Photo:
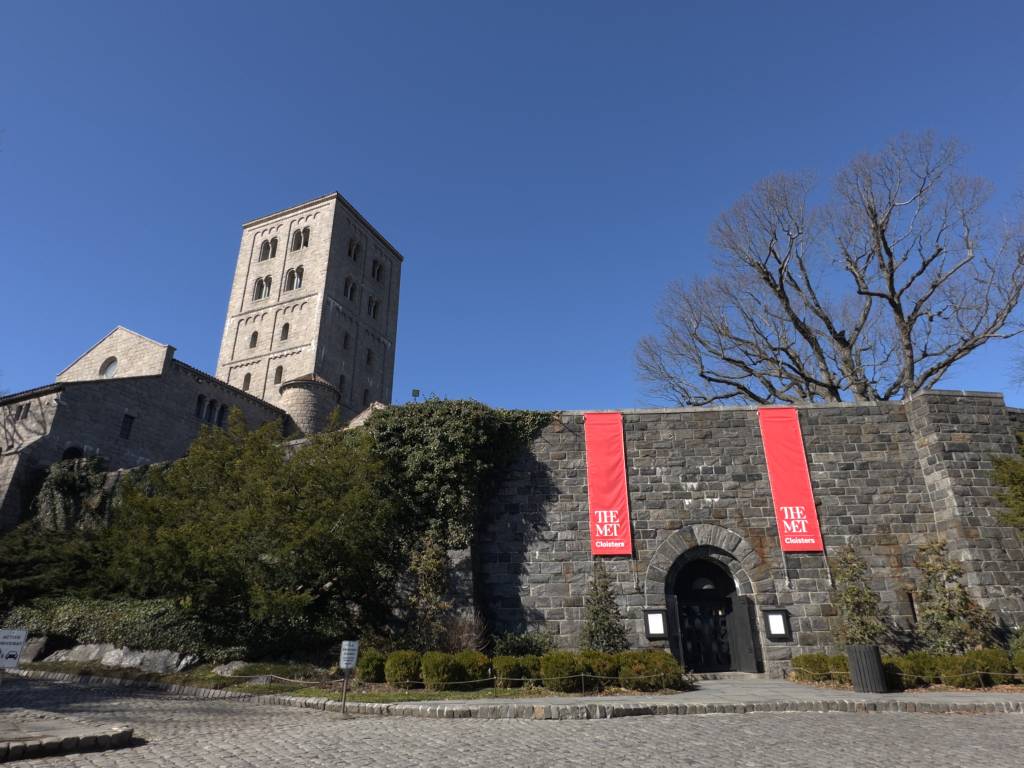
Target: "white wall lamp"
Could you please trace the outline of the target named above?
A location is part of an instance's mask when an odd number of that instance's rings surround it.
[[[792,632],[790,623],[788,610],[784,609],[763,609],[766,636],[769,640],[778,641],[792,641]]]
[[[647,639],[664,639],[668,637],[667,626],[667,611],[664,609],[644,609],[644,616],[645,632]]]

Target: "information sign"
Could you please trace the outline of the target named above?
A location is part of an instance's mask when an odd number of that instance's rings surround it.
[[[17,669],[18,662],[27,638],[27,631],[19,629],[0,629],[0,669]]]

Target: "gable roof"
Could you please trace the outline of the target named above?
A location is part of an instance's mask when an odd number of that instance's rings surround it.
[[[169,345],[161,343],[132,330],[120,325],[118,325],[105,335],[76,358],[73,362],[57,373],[57,379],[75,366],[94,350],[115,334],[119,332],[124,332],[132,335],[145,342],[164,349],[169,349],[173,355],[175,348]]]

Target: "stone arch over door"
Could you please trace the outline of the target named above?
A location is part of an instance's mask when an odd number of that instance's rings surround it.
[[[666,580],[670,572],[684,554],[688,557],[708,557],[716,560],[729,570],[736,582],[737,592],[742,595],[758,597],[758,602],[766,602],[761,598],[773,593],[770,571],[747,541],[737,533],[724,527],[711,524],[695,524],[681,527],[668,536],[656,549],[646,570],[644,585],[644,593],[647,604],[651,607],[664,605]]]

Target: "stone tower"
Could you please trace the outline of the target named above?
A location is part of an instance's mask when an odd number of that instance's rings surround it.
[[[375,401],[391,402],[402,256],[338,192],[244,223],[216,373],[217,377],[286,410],[304,434],[322,430],[336,407],[347,420]]]

